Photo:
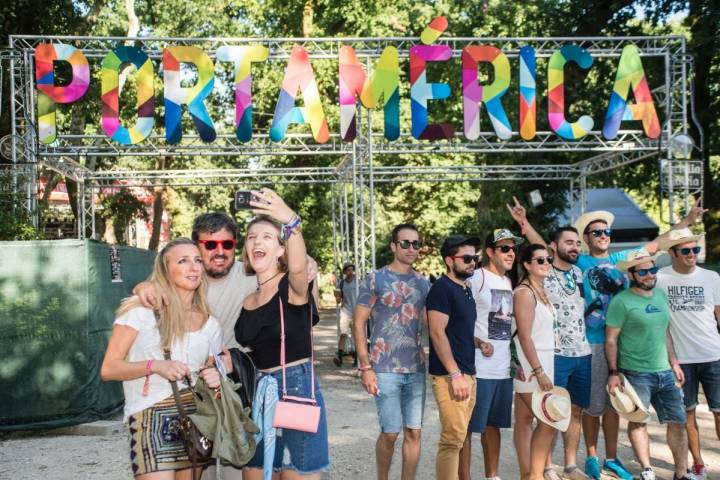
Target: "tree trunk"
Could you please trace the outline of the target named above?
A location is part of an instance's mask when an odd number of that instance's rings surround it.
[[[313,28],[313,23],[314,9],[312,0],[306,0],[303,10],[302,25],[303,36],[308,37],[312,36]]]
[[[704,218],[705,223],[708,258],[714,260],[720,257],[720,225],[718,225],[720,218],[720,200],[717,196],[715,183],[710,171],[710,147],[712,124],[717,113],[713,113],[713,98],[711,94],[711,72],[713,57],[717,55],[716,49],[720,47],[718,39],[718,31],[720,27],[720,0],[690,0],[687,21],[690,27],[691,39],[689,43],[691,52],[695,60],[695,75],[694,79],[695,101],[697,118],[704,135],[704,144],[701,151],[695,155],[704,161],[704,207],[709,209],[709,213]],[[694,139],[699,142],[700,136],[695,125],[690,123]]]
[[[162,221],[164,210],[164,205],[163,196],[165,192],[165,186],[154,187],[153,215],[151,236],[149,242],[148,249],[151,250],[157,251],[160,243],[162,225]],[[165,157],[161,154],[156,163],[156,168],[162,171],[165,167]]]

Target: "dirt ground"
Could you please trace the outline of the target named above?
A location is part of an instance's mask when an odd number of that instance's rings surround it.
[[[20,480],[25,479],[62,480],[90,479],[117,480],[131,478],[128,454],[127,435],[124,428],[116,428],[116,433],[101,435],[73,435],[51,431],[7,434],[0,436],[0,479]],[[373,479],[375,474],[374,444],[378,431],[374,400],[362,390],[355,370],[348,363],[341,369],[335,368],[331,361],[336,345],[334,311],[325,311],[316,332],[317,365],[328,410],[331,466],[324,479]],[[427,401],[424,422],[422,452],[417,478],[423,480],[434,478],[435,457],[439,435],[439,422],[436,405],[428,382]],[[713,419],[704,403],[697,409],[704,456],[709,472],[709,478],[720,478],[720,442],[715,435]],[[672,458],[665,440],[665,430],[655,420],[649,426],[652,461],[659,479],[672,479]],[[503,430],[500,475],[505,479],[519,479],[517,461],[512,443],[512,430]],[[620,439],[620,458],[636,475],[639,471],[639,466],[634,458],[623,424]],[[483,479],[481,446],[478,438],[473,443],[472,478]],[[390,478],[400,478],[400,441],[398,441]],[[562,461],[561,445],[557,446],[554,453],[555,463]],[[581,442],[579,463],[584,463],[585,453]]]

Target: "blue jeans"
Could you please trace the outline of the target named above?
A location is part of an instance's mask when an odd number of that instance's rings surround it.
[[[555,355],[554,360],[554,385],[567,389],[570,395],[571,403],[584,409],[588,408],[590,404],[591,388],[591,355],[576,357],[568,357],[559,355]]]
[[[676,386],[674,373],[670,370],[648,373],[620,369],[634,389],[646,408],[652,405],[656,412],[660,423],[674,423],[685,424],[687,420],[686,412],[684,407],[682,390]]]
[[[392,373],[378,372],[376,374],[379,393],[375,398],[382,433],[399,433],[403,428],[416,429],[421,429],[425,402],[426,386],[426,376],[424,372],[408,373]]]
[[[326,408],[317,376],[315,376],[315,399],[321,410],[320,422],[316,433],[310,433],[288,429],[278,429],[276,436],[275,455],[273,461],[273,470],[291,469],[305,475],[325,470],[329,465],[329,456]],[[300,364],[286,368],[287,394],[293,396],[310,398],[311,372],[310,362]],[[255,456],[248,462],[247,467],[254,468],[263,468],[264,440],[257,443]],[[277,371],[269,374],[277,380],[280,397],[282,395],[282,371]],[[260,373],[259,376],[268,374]]]
[[[696,408],[698,401],[698,394],[699,386],[701,383],[711,412],[720,412],[720,360],[710,362],[686,364],[680,364],[685,376],[685,381],[683,385],[684,401],[686,410],[692,410]]]

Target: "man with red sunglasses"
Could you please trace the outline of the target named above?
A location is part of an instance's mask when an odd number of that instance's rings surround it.
[[[661,249],[669,252],[673,265],[661,268],[657,276],[657,287],[667,295],[670,307],[670,331],[678,361],[685,377],[683,401],[687,414],[687,432],[689,448],[693,458],[692,472],[700,479],[708,478],[701,452],[699,432],[695,413],[698,402],[698,392],[701,383],[710,409],[714,416],[716,434],[720,440],[720,334],[717,329],[720,324],[720,276],[715,272],[696,266],[701,248],[698,242],[702,237],[687,229],[670,231],[667,239],[660,244]]]

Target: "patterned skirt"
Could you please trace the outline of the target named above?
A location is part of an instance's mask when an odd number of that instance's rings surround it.
[[[179,415],[173,395],[129,417],[128,422],[130,437],[130,455],[132,468],[134,476],[160,471],[188,469],[192,466],[179,433]],[[180,392],[181,400],[187,414],[193,413],[196,409],[191,392],[187,389]]]

